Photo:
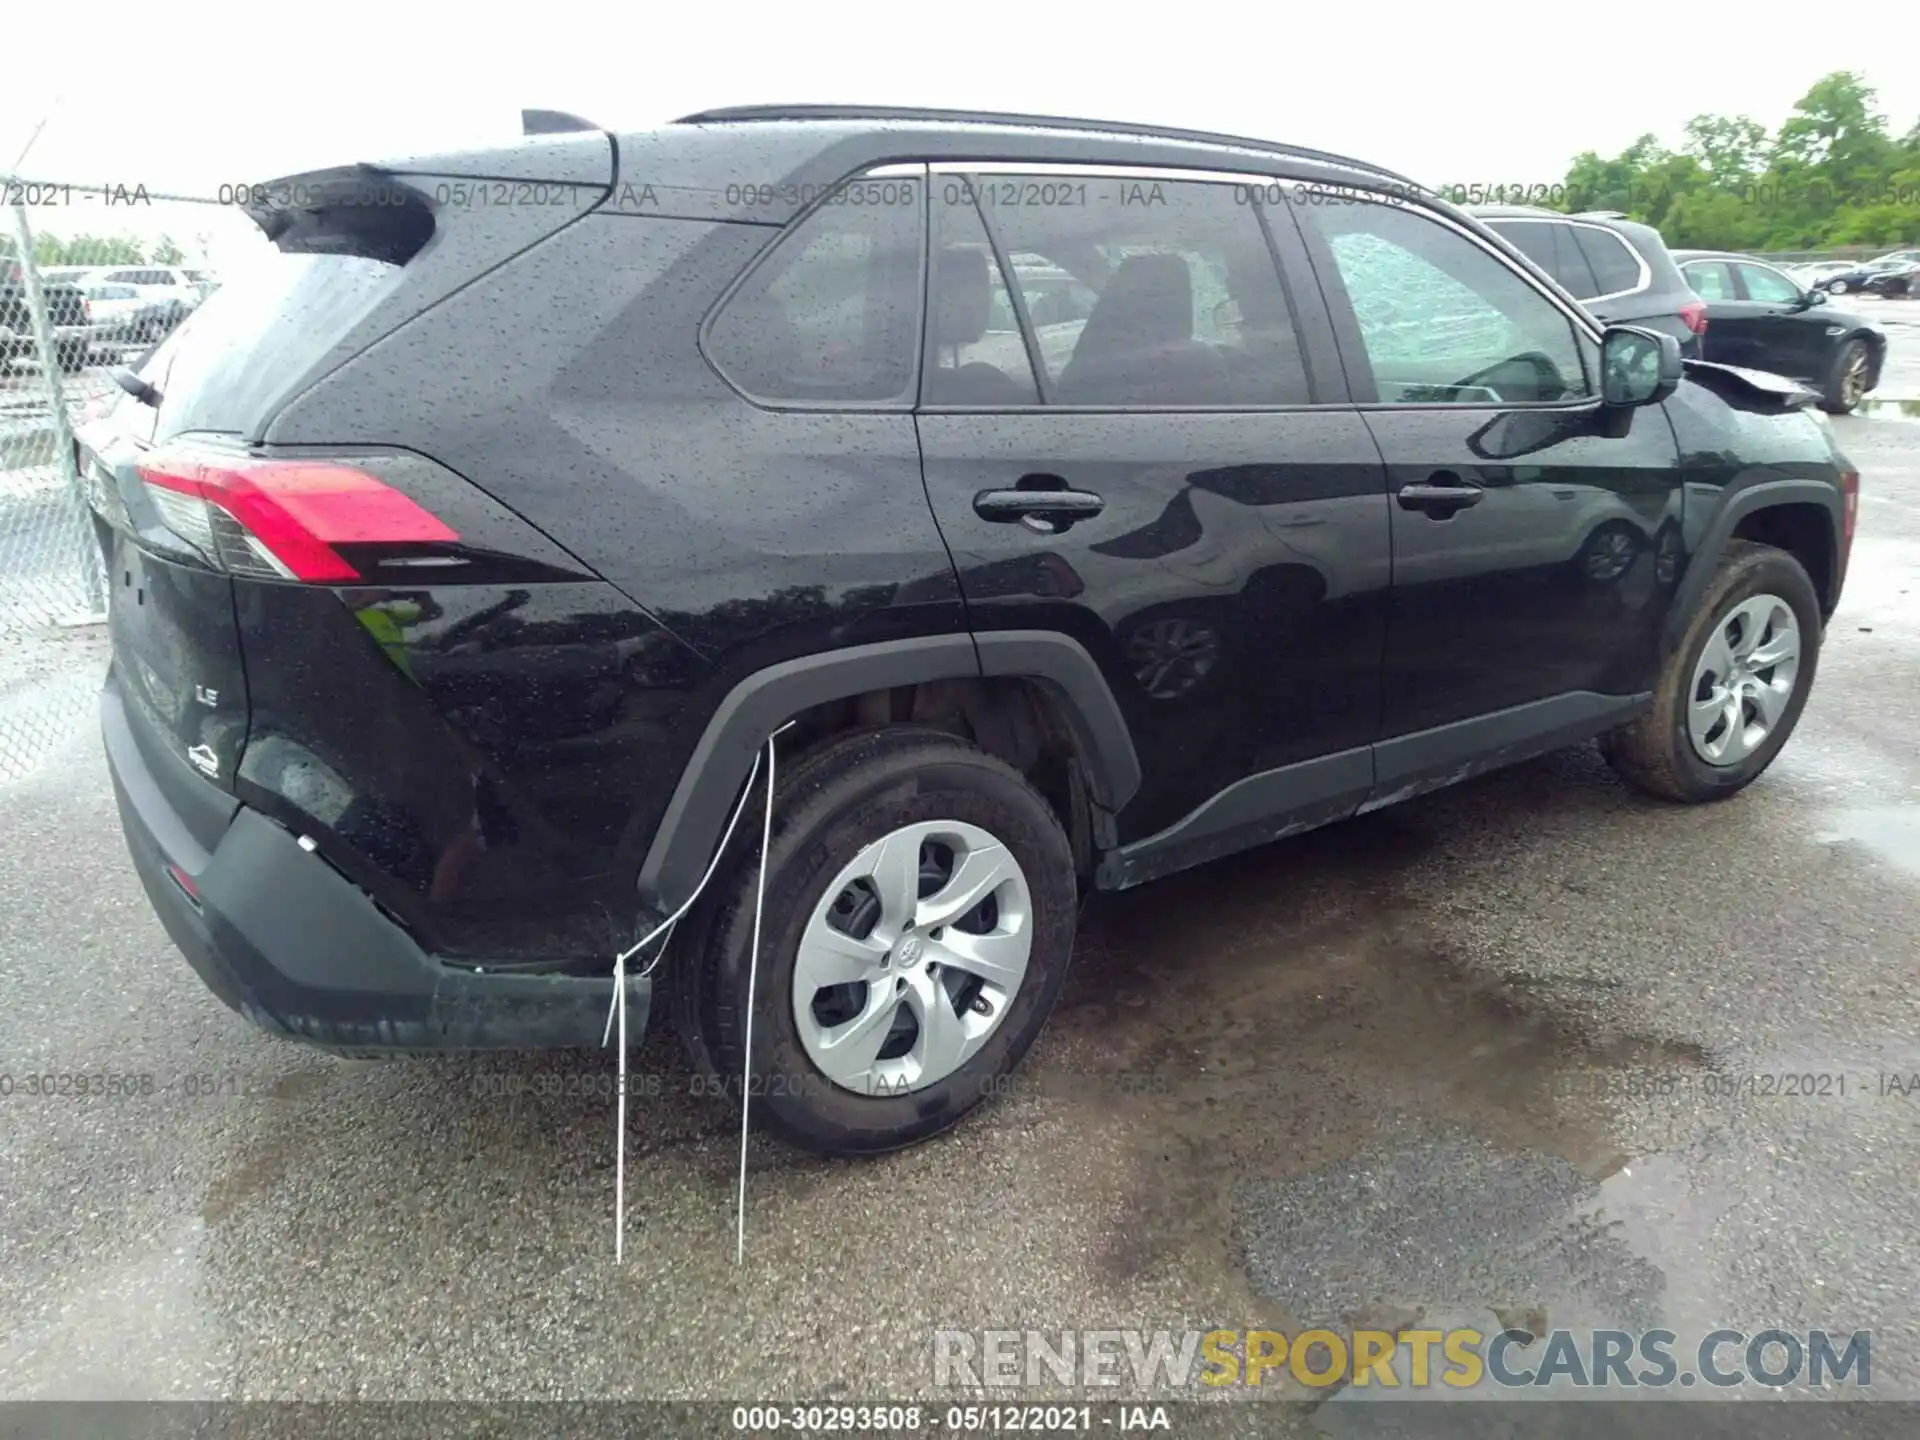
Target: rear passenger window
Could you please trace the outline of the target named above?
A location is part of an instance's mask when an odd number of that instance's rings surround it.
[[[1682,267],[1683,277],[1698,296],[1707,301],[1730,301],[1737,298],[1728,266],[1722,262],[1699,262]]]
[[[992,228],[1025,310],[1047,404],[1128,407],[1240,407],[1307,403],[1309,396],[1298,338],[1257,208],[1239,202],[1231,184],[1100,178],[1060,186],[1046,175],[981,177],[944,187],[938,208],[975,201]],[[1044,196],[1057,186],[1063,203],[998,203],[996,196]]]
[[[1026,346],[1008,288],[980,216],[968,198],[951,204],[935,203],[928,315],[927,354],[921,402],[931,405],[1007,407],[1038,405],[1039,396]],[[1031,297],[1033,325],[1044,335],[1047,327]]]
[[[848,188],[845,202],[833,198],[795,225],[752,270],[712,322],[705,343],[710,361],[743,393],[761,400],[838,404],[910,404],[913,397],[921,300],[920,267],[923,181],[916,178]],[[870,192],[884,203],[852,203],[853,197]]]
[[[1617,234],[1595,226],[1569,226],[1592,269],[1598,288],[1595,295],[1611,295],[1636,290],[1642,284],[1642,267],[1638,255]]]

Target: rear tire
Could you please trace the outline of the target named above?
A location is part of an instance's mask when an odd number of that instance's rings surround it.
[[[831,1155],[873,1154],[916,1143],[948,1129],[1001,1088],[1042,1032],[1063,984],[1075,934],[1077,891],[1071,848],[1051,807],[1016,770],[955,737],[930,729],[898,727],[846,736],[803,759],[778,787],[767,875],[752,1034],[752,1120],[792,1144]],[[683,952],[672,992],[676,1025],[698,1069],[715,1073],[710,1089],[739,1103],[758,860],[750,842],[714,883],[724,887],[695,936],[701,947]],[[826,990],[802,963],[802,943],[828,915],[839,916],[889,845],[905,844],[916,865],[905,933],[881,883],[865,933],[886,968]],[[874,1023],[875,1075],[892,1066],[896,1079],[834,1080],[820,1064],[824,1040],[883,1008],[908,1018]],[[991,992],[967,964],[982,935],[1003,940],[1025,932],[1024,970],[1015,983]],[[1006,874],[986,900],[933,925],[928,906],[963,889],[958,868],[977,859],[983,873]],[[968,1038],[950,1069],[933,1063],[936,1043],[965,1030]],[[976,849],[945,849],[951,869],[942,879],[939,860],[949,828]],[[898,1066],[921,1064],[921,1078],[898,1079]],[[911,1029],[907,1058],[887,1058]]]
[[[1603,735],[1599,745],[1611,768],[1639,789],[1661,798],[1687,803],[1721,799],[1737,793],[1766,770],[1792,733],[1814,682],[1823,621],[1814,587],[1800,563],[1781,549],[1741,540],[1731,540],[1683,638],[1661,668],[1651,708],[1632,723]],[[1703,755],[1716,734],[1723,745],[1729,728],[1724,722],[1704,743],[1694,737],[1690,715],[1708,715],[1720,706],[1736,706],[1738,686],[1715,688],[1708,646],[1749,626],[1769,608],[1768,600],[1781,602],[1791,613],[1792,629],[1796,631],[1790,692],[1784,695],[1763,736],[1746,751],[1715,764]],[[1755,629],[1739,635],[1731,651],[1765,658],[1771,632]],[[1733,711],[1744,734],[1756,733],[1763,713],[1756,704]],[[1757,684],[1780,677],[1782,671],[1762,667]]]

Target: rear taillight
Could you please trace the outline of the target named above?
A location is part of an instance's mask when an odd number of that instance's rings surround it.
[[[1839,477],[1843,500],[1843,532],[1841,546],[1843,564],[1848,555],[1855,532],[1858,508],[1860,475],[1855,470],[1843,470]]]
[[[222,455],[176,449],[153,451],[135,466],[164,525],[210,561],[232,573],[316,583],[350,583],[363,577],[336,547],[345,544],[428,544],[458,541],[458,533],[404,494],[366,472],[336,462]]]
[[[1679,313],[1683,322],[1693,334],[1703,335],[1708,327],[1708,308],[1705,302],[1693,301],[1682,306]]]

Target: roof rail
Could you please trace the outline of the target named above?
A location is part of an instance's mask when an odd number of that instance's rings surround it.
[[[1592,210],[1588,211],[1576,212],[1577,218],[1614,219],[1626,219],[1630,218],[1626,212],[1614,210]]]
[[[1424,191],[1428,188],[1395,171],[1345,155],[1244,136],[1137,123],[1019,113],[930,108],[818,104],[775,104],[716,108],[681,117],[674,124],[704,124],[794,120],[858,120],[891,121],[919,120],[987,124],[1084,131],[1232,146],[1352,168]]]

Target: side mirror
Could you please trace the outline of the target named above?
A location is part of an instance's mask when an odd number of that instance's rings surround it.
[[[1811,307],[1829,304],[1827,293],[1817,289],[1809,289],[1802,295],[1803,307]]]
[[[1679,342],[1672,336],[1628,326],[1610,326],[1603,332],[1601,348],[1602,398],[1607,405],[1624,408],[1656,404],[1675,392],[1684,372]]]

